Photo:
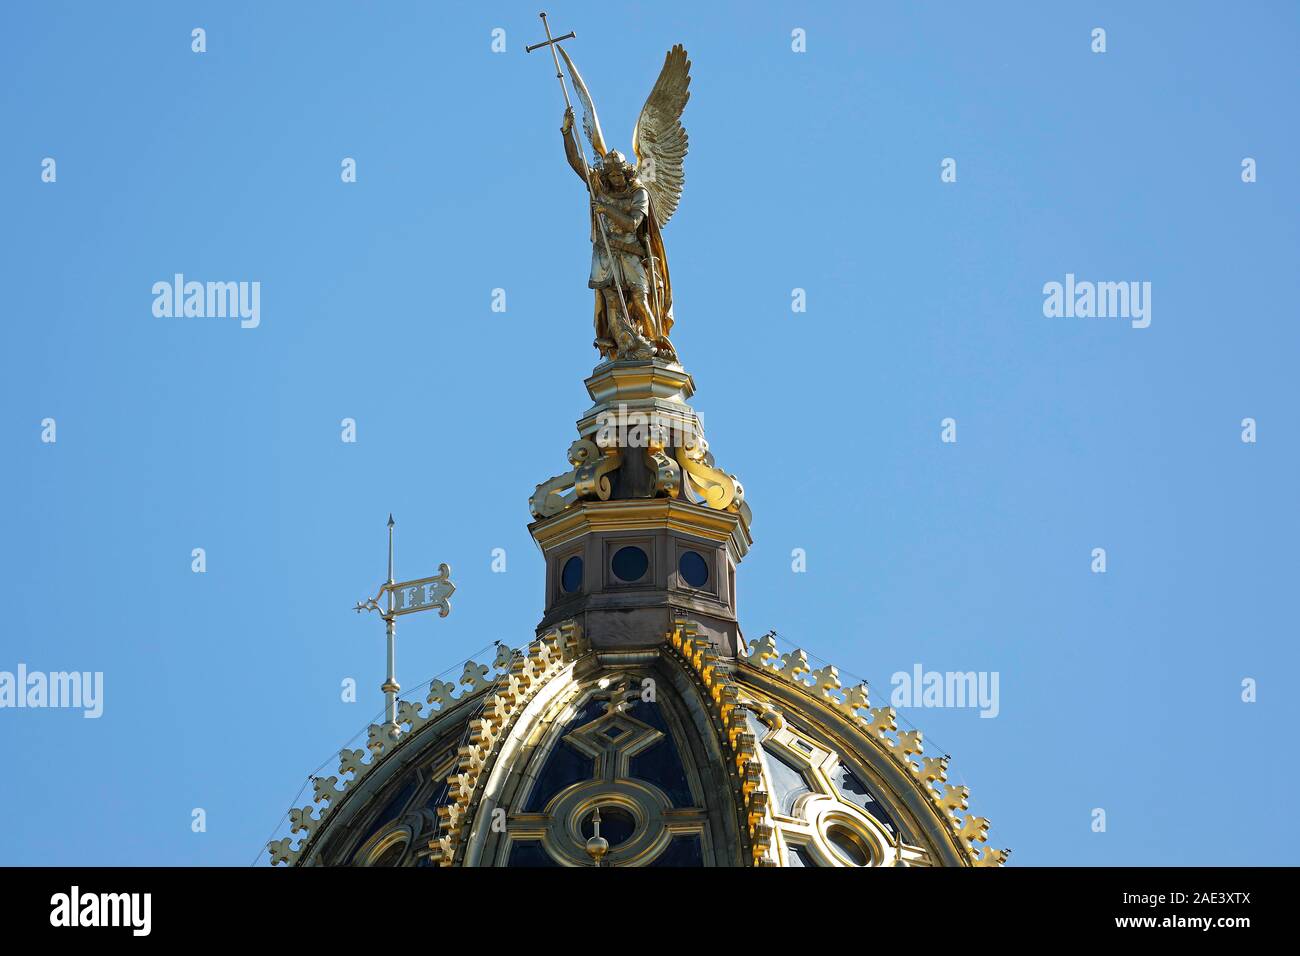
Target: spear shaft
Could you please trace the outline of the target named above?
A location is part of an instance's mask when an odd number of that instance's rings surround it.
[[[618,264],[614,260],[608,238],[604,214],[596,214],[596,220],[612,278],[617,292],[625,323],[630,331],[632,324],[621,282]],[[559,40],[553,39],[550,31],[546,13],[542,11],[539,15],[543,23],[547,39],[545,43],[526,48],[527,53],[541,45],[548,45],[552,54],[567,112],[573,111],[556,49]],[[590,170],[585,157],[585,151],[572,123],[567,134],[572,136],[583,170],[583,179],[587,186],[591,202],[595,204],[597,199],[591,183]],[[561,39],[575,36],[571,33]]]

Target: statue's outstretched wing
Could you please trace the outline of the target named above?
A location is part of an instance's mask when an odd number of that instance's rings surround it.
[[[633,147],[643,171],[641,179],[650,194],[657,220],[661,227],[667,223],[676,210],[684,185],[683,161],[687,151],[687,133],[679,120],[689,97],[690,63],[682,45],[673,46],[666,56],[663,68],[642,110],[633,133]]]
[[[605,141],[591,96],[580,74],[565,50],[557,44],[558,49],[566,64],[577,97],[582,108],[582,125],[595,154],[595,159],[598,164],[602,161],[606,151]]]

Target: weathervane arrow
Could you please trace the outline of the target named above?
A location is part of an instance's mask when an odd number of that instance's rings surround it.
[[[363,611],[379,611],[385,619],[425,610],[438,609],[440,617],[446,617],[450,611],[450,598],[456,589],[449,577],[451,568],[445,563],[439,565],[438,575],[401,582],[384,583],[376,596],[356,605],[354,609],[359,613]],[[391,596],[390,608],[386,610],[380,602],[386,593]]]

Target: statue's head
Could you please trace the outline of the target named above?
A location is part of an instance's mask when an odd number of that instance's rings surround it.
[[[619,150],[610,150],[604,156],[601,164],[602,176],[609,185],[616,191],[621,191],[636,182],[636,168]]]

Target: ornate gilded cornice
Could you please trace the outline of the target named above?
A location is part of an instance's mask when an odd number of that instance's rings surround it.
[[[753,542],[747,524],[737,513],[708,509],[671,498],[616,499],[606,502],[580,502],[557,517],[535,522],[529,526],[530,532],[544,552],[589,534],[633,530],[664,529],[730,543],[737,560],[745,555]]]

